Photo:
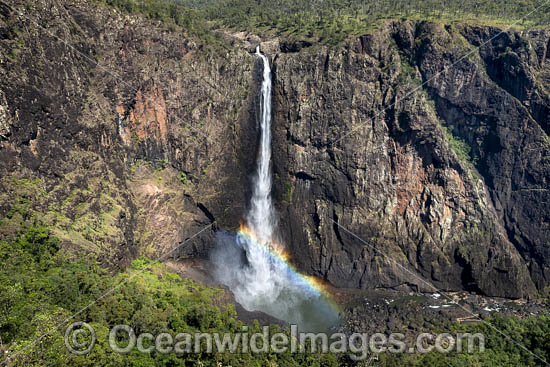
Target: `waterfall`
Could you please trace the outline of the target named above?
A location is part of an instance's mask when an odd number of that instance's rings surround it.
[[[255,310],[265,308],[265,300],[276,299],[284,281],[279,273],[273,270],[277,265],[270,256],[269,250],[273,248],[274,218],[275,218],[271,193],[272,183],[270,166],[271,154],[271,71],[268,58],[261,53],[258,45],[256,49],[256,54],[262,61],[263,68],[259,108],[260,108],[259,120],[260,134],[257,161],[257,168],[252,181],[253,186],[246,226],[254,238],[253,242],[242,236],[237,236],[237,243],[245,250],[249,266],[241,276],[245,281],[233,290],[244,306]]]
[[[251,205],[247,220],[249,226],[255,231],[258,241],[263,245],[271,245],[273,238],[274,216],[271,195],[271,173],[270,169],[271,151],[271,72],[269,61],[266,56],[261,53],[258,45],[256,51],[256,55],[260,57],[263,63],[263,78],[261,86],[260,115],[260,126],[261,132],[257,164],[257,171],[254,180],[253,195],[251,201]]]
[[[275,215],[271,194],[272,182],[270,165],[271,157],[271,71],[268,59],[257,46],[255,55],[261,59],[263,67],[260,102],[260,136],[257,161],[257,169],[253,177],[252,195],[246,219],[246,225],[242,225],[236,236],[223,232],[217,233],[217,246],[211,254],[211,258],[214,265],[214,276],[222,283],[229,287],[240,304],[249,311],[261,311],[292,324],[296,324],[309,331],[325,331],[337,321],[337,311],[321,285],[315,278],[303,276],[289,263],[284,247],[275,241]]]

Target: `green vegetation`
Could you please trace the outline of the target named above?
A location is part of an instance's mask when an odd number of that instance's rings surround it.
[[[285,182],[284,187],[284,198],[285,202],[290,203],[292,202],[293,191],[293,187],[292,182]]]
[[[448,141],[450,146],[456,154],[459,159],[463,162],[470,162],[472,161],[470,153],[471,153],[471,149],[469,145],[461,139],[457,137],[452,133],[450,128],[442,125],[441,127]]]
[[[478,366],[489,367],[544,366],[548,364],[544,362],[550,360],[550,316],[534,316],[523,320],[517,318],[500,316],[496,315],[486,323],[455,325],[452,329],[444,331],[452,334],[463,333],[482,333],[485,337],[485,353],[463,354],[452,353],[445,355],[431,353],[419,355],[395,354],[385,354],[380,356],[380,360],[377,366],[402,366],[457,367]]]
[[[207,175],[209,170],[211,166],[211,165],[210,161],[206,166],[202,168],[201,173],[202,171],[202,175]]]
[[[268,365],[293,366],[337,366],[337,358],[333,355],[307,354],[218,354],[144,354],[137,351],[122,355],[113,352],[108,345],[108,329],[117,324],[128,324],[138,333],[149,332],[153,333],[206,332],[242,332],[243,323],[235,320],[236,315],[233,307],[222,302],[223,291],[215,288],[206,288],[169,271],[165,266],[143,259],[135,260],[130,267],[120,274],[113,275],[108,273],[92,260],[82,258],[77,261],[70,261],[60,249],[60,242],[44,227],[32,225],[13,239],[0,241],[0,335],[4,346],[8,347],[13,362],[10,366],[197,366],[264,366]],[[63,336],[67,325],[79,320],[86,321],[94,328],[98,341],[90,353],[82,356],[70,354],[65,347]],[[83,309],[76,318],[59,327],[63,322]],[[261,332],[260,326],[255,325],[250,332]],[[272,333],[280,330],[279,326],[272,326]]]
[[[180,182],[184,185],[186,185],[188,181],[186,173],[182,172],[180,172],[180,174],[179,178]]]
[[[417,77],[416,68],[408,62],[404,56],[401,64],[401,72],[400,72],[397,80],[399,84],[403,85],[407,84],[412,88],[419,88],[422,83]]]
[[[450,22],[467,21],[504,26],[515,25],[519,27],[549,25],[548,6],[538,9],[543,3],[535,0],[509,1],[503,0],[489,1],[467,0],[463,1],[419,0],[385,0],[369,1],[351,0],[343,1],[329,0],[325,1],[303,0],[294,1],[288,0],[129,0],[95,0],[129,12],[143,13],[150,18],[177,24],[208,43],[220,42],[220,35],[216,30],[229,28],[238,31],[249,31],[254,33],[284,35],[288,37],[306,38],[329,44],[338,44],[349,36],[363,33],[380,25],[383,21],[401,18]]]
[[[3,209],[4,217],[0,217],[0,239],[12,238],[29,226],[38,223],[45,226],[63,242],[70,243],[72,256],[78,256],[83,253],[95,252],[96,257],[101,258],[104,265],[108,263],[111,268],[116,268],[120,260],[116,258],[126,242],[124,218],[129,218],[131,214],[117,176],[105,167],[104,163],[96,154],[89,152],[79,152],[72,150],[71,154],[72,160],[81,162],[82,166],[66,172],[60,181],[52,181],[47,178],[38,179],[33,174],[16,174],[0,178],[0,205]]]
[[[467,168],[476,180],[478,180],[481,178],[478,173],[476,169],[476,165],[478,161],[478,157],[474,154],[472,154],[470,146],[463,140],[459,137],[454,135],[450,127],[441,124],[440,126],[451,148],[455,153],[460,161],[461,162],[466,165]]]
[[[185,7],[182,1],[176,0],[172,1],[168,0],[95,0],[96,2],[115,7],[123,11],[142,14],[151,19],[165,22],[169,24],[174,24],[180,26],[185,29],[188,34],[198,38],[206,45],[215,44],[224,45],[218,33],[213,31],[212,26],[206,22],[203,11],[192,6],[190,1]]]
[[[4,31],[9,33],[12,40],[9,51],[7,54],[8,59],[13,62],[17,61],[18,57],[22,50],[24,50],[25,45],[25,41],[23,37],[21,28],[15,21],[10,19],[7,23]]]
[[[455,153],[461,163],[465,164],[472,174],[478,179],[480,179],[475,167],[478,162],[479,157],[472,153],[471,148],[468,143],[453,133],[452,127],[445,124],[444,120],[441,120],[437,113],[435,102],[430,98],[425,90],[421,90],[431,111],[438,122],[441,129],[450,147]]]
[[[131,134],[131,138],[133,142],[138,143],[140,142],[140,139],[138,135],[135,130],[134,132],[132,129]]]
[[[111,327],[120,324],[130,325],[137,333],[147,332],[156,333],[203,332],[234,333],[241,332],[243,324],[237,320],[234,307],[223,303],[223,290],[201,286],[170,271],[163,265],[144,259],[135,260],[125,271],[117,274],[110,274],[91,259],[83,257],[76,261],[69,259],[60,247],[60,242],[44,227],[33,224],[13,238],[0,241],[0,328],[0,336],[12,359],[11,366],[223,366],[358,366],[362,364],[350,360],[348,355],[321,354],[315,353],[291,354],[205,353],[162,354],[155,352],[145,354],[134,351],[124,355],[113,352],[108,345],[108,334]],[[486,351],[482,353],[453,353],[443,356],[434,352],[426,354],[381,354],[377,366],[497,366],[540,366],[545,364],[529,351],[510,341],[496,330],[500,330],[543,359],[550,360],[550,316],[534,316],[524,320],[498,316],[485,323],[470,325],[454,324],[433,332],[484,333]],[[78,320],[85,321],[93,327],[97,336],[97,343],[88,355],[75,355],[68,352],[64,344],[64,332],[68,324]],[[249,332],[260,332],[260,327],[256,323]],[[270,326],[272,333],[282,330],[277,326]],[[71,316],[82,310],[77,317],[64,324]]]

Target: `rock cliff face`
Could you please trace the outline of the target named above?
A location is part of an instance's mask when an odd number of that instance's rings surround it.
[[[273,164],[280,233],[299,269],[319,276],[340,287],[418,289],[430,290],[428,283],[447,290],[465,289],[496,296],[523,297],[544,289],[550,280],[550,210],[548,206],[550,174],[550,30],[514,32],[472,25],[452,26],[403,21],[388,23],[384,28],[334,48],[284,40],[270,40],[265,44],[272,60],[274,84]],[[0,3],[0,149],[2,236],[11,236],[24,224],[40,218],[76,253],[95,253],[103,262],[116,266],[139,254],[164,254],[212,222],[216,224],[171,256],[207,256],[214,229],[233,230],[244,215],[256,153],[257,63],[246,42],[235,37],[231,46],[204,46],[179,29],[125,14],[84,1],[43,0],[29,4],[23,1]],[[342,229],[349,229],[364,241]]]
[[[282,178],[277,186],[283,213],[281,228],[289,228],[286,237],[298,264],[340,286],[367,288],[374,287],[431,288],[423,280],[443,289],[466,289],[490,295],[521,297],[543,288],[548,278],[550,143],[548,135],[550,66],[546,59],[550,37],[549,31],[506,32],[486,27],[465,26],[452,27],[427,23],[397,22],[387,25],[386,29],[359,38],[342,50],[314,49],[283,55],[276,60],[276,171]],[[422,276],[422,281],[403,269],[413,270]],[[341,228],[354,232],[363,242]]]
[[[206,49],[185,36],[181,29],[175,29],[85,1],[46,1],[30,3],[23,1],[1,5],[0,128],[1,213],[9,214],[0,227],[4,236],[13,235],[25,223],[37,217],[51,227],[69,248],[95,254],[103,261],[115,266],[140,253],[156,255],[166,252],[214,221],[222,228],[235,228],[242,216],[248,184],[248,174],[255,162],[255,129],[249,125],[248,113],[254,90],[253,69],[256,59],[243,50],[219,49],[215,52]],[[205,255],[211,242],[212,228],[181,249],[180,256]]]

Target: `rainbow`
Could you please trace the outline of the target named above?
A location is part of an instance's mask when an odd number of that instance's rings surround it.
[[[242,223],[237,233],[237,237],[240,237],[249,243],[260,248],[269,256],[272,261],[281,265],[286,269],[292,281],[301,287],[306,291],[315,295],[325,300],[332,310],[337,313],[339,312],[339,308],[332,295],[327,284],[320,279],[314,276],[302,275],[290,262],[290,255],[286,251],[282,245],[273,242],[269,245],[261,244],[258,240],[254,230]]]

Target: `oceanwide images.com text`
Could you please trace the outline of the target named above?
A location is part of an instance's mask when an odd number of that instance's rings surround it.
[[[161,333],[155,335],[151,333],[137,333],[128,325],[117,325],[110,330],[107,342],[110,348],[116,353],[127,354],[134,350],[144,353],[174,353],[178,354],[191,353],[284,353],[289,351],[293,353],[348,353],[353,360],[362,360],[372,353],[427,353],[432,352],[447,353],[454,352],[471,354],[485,352],[485,339],[483,334],[452,334],[444,333],[438,334],[422,333],[411,339],[400,333],[385,334],[379,333],[355,333],[351,334],[335,333],[321,333],[299,332],[297,325],[291,325],[289,333],[273,332],[266,326],[251,333],[248,326],[243,326],[241,332],[235,333]],[[65,331],[65,345],[71,353],[82,355],[90,353],[98,341],[93,327],[85,322],[77,322],[70,325]]]

